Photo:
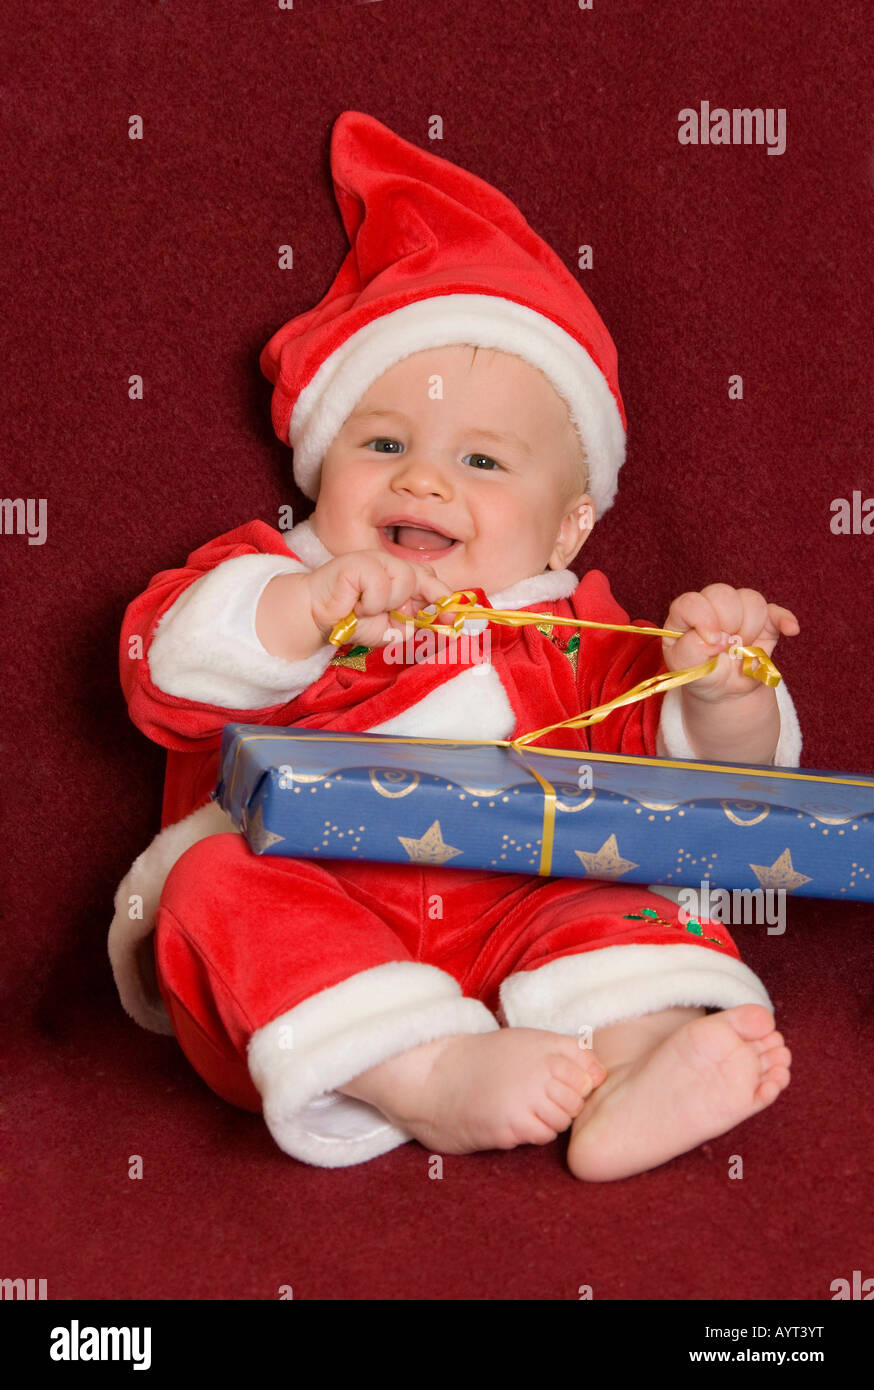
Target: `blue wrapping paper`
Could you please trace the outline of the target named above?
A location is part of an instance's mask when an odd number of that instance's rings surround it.
[[[696,888],[704,880],[727,889],[780,889],[800,897],[874,901],[874,779],[865,775],[560,751],[557,757],[528,746],[523,751],[487,744],[229,723],[224,729],[218,786],[214,795],[257,855],[411,863]],[[544,833],[548,792],[537,773],[554,793],[553,834]]]

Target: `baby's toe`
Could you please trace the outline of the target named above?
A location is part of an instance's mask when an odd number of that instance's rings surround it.
[[[772,1068],[777,1067],[789,1070],[792,1058],[790,1050],[786,1047],[781,1045],[762,1054],[760,1059],[763,1076]]]
[[[537,1107],[537,1113],[533,1112],[512,1126],[515,1144],[523,1144],[546,1145],[557,1138],[557,1134],[568,1126],[570,1119],[547,1099]],[[553,1114],[556,1118],[556,1124],[550,1122]]]
[[[575,1118],[581,1111],[586,1097],[593,1088],[593,1084],[588,1076],[584,1074],[585,1084],[577,1087],[552,1076],[546,1087],[547,1096],[571,1119]]]
[[[731,1008],[725,1012],[736,1032],[748,1042],[759,1041],[767,1042],[774,1032],[774,1014],[764,1006],[756,1004],[745,1004]]]
[[[755,1093],[755,1100],[764,1106],[773,1102],[789,1083],[790,1075],[788,1068],[778,1066],[769,1070],[762,1079]]]
[[[600,1084],[605,1078],[607,1073],[592,1050],[580,1049],[575,1045],[572,1053],[557,1052],[551,1055],[549,1060],[551,1075],[571,1086],[581,1094],[587,1094],[592,1085]]]
[[[534,1112],[538,1120],[550,1130],[552,1139],[556,1137],[570,1126],[574,1117],[565,1107],[555,1102],[545,1094],[533,1107]]]

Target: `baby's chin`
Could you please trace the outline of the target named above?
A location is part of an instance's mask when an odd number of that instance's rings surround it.
[[[447,594],[466,589],[480,589],[488,596],[502,593],[525,580],[531,578],[531,572],[510,571],[495,569],[485,570],[474,567],[468,571],[462,570],[461,574],[456,573],[450,576],[442,572],[438,564],[432,564],[441,582],[445,584]]]
[[[480,589],[487,595],[500,594],[531,578],[537,573],[550,573],[548,565],[533,563],[514,565],[508,565],[509,556],[505,554],[500,561],[474,563],[471,557],[466,556],[462,546],[457,544],[441,563],[440,557],[429,557],[426,563],[435,571],[447,594],[466,589]]]

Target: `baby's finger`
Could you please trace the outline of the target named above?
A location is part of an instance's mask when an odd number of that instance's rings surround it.
[[[700,644],[713,646],[719,643],[721,634],[721,626],[713,606],[702,593],[688,592],[675,599],[664,624],[664,628],[678,630],[682,635],[693,630]],[[671,645],[679,639],[665,638],[665,645]]]
[[[453,591],[444,580],[440,579],[433,567],[420,562],[413,562],[412,567],[415,572],[418,584],[417,595],[427,600],[428,603],[433,603],[446,596]]]
[[[759,591],[747,588],[743,588],[736,591],[742,605],[742,615],[738,622],[730,629],[731,634],[741,645],[754,643],[765,635],[771,634],[775,641],[779,634],[777,627],[772,629],[768,619],[768,603]]]
[[[395,615],[400,614],[404,616],[407,623],[411,623],[421,609],[421,600],[414,598],[409,598],[392,607],[391,611],[388,615],[389,622],[398,624],[400,620]]]
[[[785,635],[796,635],[800,630],[800,624],[798,619],[791,611],[776,604],[769,604],[767,611],[767,624],[774,628],[774,635],[780,634]]]
[[[738,590],[727,584],[719,582],[707,585],[701,590],[702,594],[711,604],[714,610],[717,631],[732,634],[742,630],[748,608],[758,600],[761,605],[761,611],[764,612],[764,599],[754,591],[746,589]]]
[[[380,609],[400,611],[413,615],[430,600],[425,590],[434,591],[437,576],[427,576],[420,565],[407,562],[391,557],[390,563],[384,564],[383,571],[389,587],[385,588],[380,583],[372,592],[384,597],[385,601],[379,604]]]
[[[402,643],[405,637],[405,631],[401,624],[387,615],[376,615],[358,620],[353,636],[349,639],[353,646],[361,646],[373,649],[391,644]]]
[[[430,566],[424,567],[418,564],[414,567],[418,570],[424,568],[425,572],[420,579],[423,598],[423,606],[429,607],[445,599],[455,591],[452,585],[441,579],[432,571]],[[437,625],[451,627],[457,616],[456,610],[447,607],[443,607],[433,614],[434,620]],[[459,602],[469,602],[465,599]]]

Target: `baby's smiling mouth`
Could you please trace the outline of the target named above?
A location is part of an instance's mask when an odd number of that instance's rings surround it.
[[[424,558],[446,554],[458,544],[457,539],[449,536],[441,531],[409,521],[399,521],[381,525],[377,528],[383,545],[392,552]]]

